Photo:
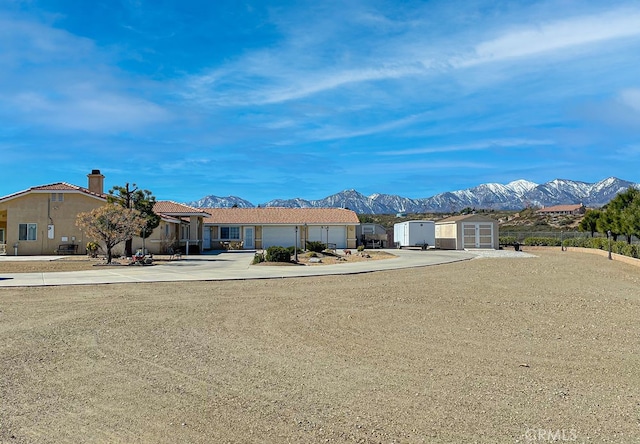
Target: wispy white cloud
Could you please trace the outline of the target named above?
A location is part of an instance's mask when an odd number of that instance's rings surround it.
[[[483,41],[475,46],[474,53],[452,62],[455,67],[464,67],[478,64],[501,61],[506,59],[527,57],[553,52],[570,50],[577,47],[592,44],[596,44],[617,39],[640,36],[640,10],[623,9],[603,14],[581,16],[546,22],[535,25],[527,24],[504,32],[496,38]]]
[[[203,103],[219,106],[266,105],[298,100],[321,93],[365,83],[438,75],[464,68],[514,59],[524,59],[544,54],[564,52],[568,57],[577,48],[629,37],[640,37],[640,9],[620,9],[608,13],[576,16],[516,26],[504,22],[486,30],[475,29],[476,35],[453,30],[446,41],[423,36],[409,25],[395,35],[373,34],[359,55],[354,57],[348,45],[342,50],[345,54],[328,58],[318,48],[318,44],[335,45],[338,39],[347,37],[338,33],[331,42],[323,31],[314,33],[307,30],[307,34],[321,37],[306,37],[306,44],[285,40],[275,47],[250,53],[221,67],[187,78],[187,89],[192,97]],[[383,16],[377,16],[364,11],[355,16],[378,24],[391,22]],[[285,37],[298,37],[300,32],[285,33]],[[229,86],[237,94],[229,94]],[[296,31],[304,25],[296,24]]]
[[[77,92],[53,99],[41,93],[29,92],[20,93],[8,98],[13,110],[29,116],[31,122],[59,130],[98,131],[125,131],[138,129],[142,126],[163,121],[169,120],[171,116],[166,110],[150,102],[118,94],[102,92],[90,87],[81,93]]]
[[[376,154],[387,156],[400,156],[420,154],[427,154],[446,153],[466,151],[473,151],[486,150],[494,148],[529,148],[533,146],[538,146],[553,145],[555,141],[549,140],[517,139],[504,139],[500,140],[490,140],[477,142],[466,144],[417,148],[413,149],[395,150],[384,151]]]
[[[60,131],[75,130],[104,132],[137,130],[150,124],[165,122],[172,117],[171,113],[142,94],[151,83],[137,84],[114,66],[107,51],[102,51],[90,40],[40,22],[30,21],[0,13],[0,62],[4,68],[0,71],[0,98],[5,105],[0,105],[0,113],[6,122],[28,122],[29,127],[38,126]],[[132,88],[133,84],[141,89]]]
[[[347,139],[382,133],[406,127],[417,123],[424,119],[426,114],[418,114],[414,115],[410,115],[406,117],[368,126],[363,128],[354,128],[348,129],[345,127],[339,128],[323,126],[321,129],[305,132],[305,139],[312,141],[322,141],[343,139]]]

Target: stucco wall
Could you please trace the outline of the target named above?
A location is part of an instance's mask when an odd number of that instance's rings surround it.
[[[31,193],[20,196],[0,204],[0,211],[7,210],[6,234],[7,254],[13,254],[13,245],[18,242],[18,255],[29,255],[53,254],[60,244],[74,243],[79,245],[78,253],[86,253],[85,247],[88,240],[81,229],[75,225],[77,215],[82,212],[87,212],[104,205],[104,201],[81,193],[63,193],[63,201],[50,201],[51,193]],[[19,224],[28,224],[33,223],[37,224],[36,240],[19,240]],[[49,239],[47,230],[49,224],[53,225],[53,238]]]

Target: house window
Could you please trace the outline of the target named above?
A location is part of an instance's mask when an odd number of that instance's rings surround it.
[[[37,240],[37,224],[33,223],[28,223],[24,224],[19,224],[19,240]]]
[[[59,202],[63,202],[64,198],[64,194],[62,193],[51,193],[51,201],[54,202],[58,201]]]
[[[239,240],[240,238],[240,227],[234,227],[222,226],[224,227],[220,227],[220,239],[227,240]]]
[[[0,244],[4,244],[5,242],[5,232],[4,228],[0,228]]]

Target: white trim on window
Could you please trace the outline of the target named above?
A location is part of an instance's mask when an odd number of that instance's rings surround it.
[[[239,240],[240,238],[240,227],[238,226],[220,226],[220,239],[223,240]]]
[[[37,240],[37,224],[33,223],[23,223],[19,225],[19,241],[33,241]]]

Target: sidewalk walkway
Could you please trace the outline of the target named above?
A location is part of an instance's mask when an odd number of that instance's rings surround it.
[[[0,274],[0,287],[109,284],[116,283],[200,281],[283,278],[328,275],[355,274],[377,271],[419,267],[468,260],[477,256],[473,253],[464,251],[443,251],[387,250],[398,257],[389,259],[330,265],[306,266],[251,266],[255,252],[227,252],[214,255],[188,256],[174,262],[146,267],[116,266],[96,266],[94,270],[66,272]],[[3,260],[26,260],[19,257],[4,257]],[[39,260],[49,260],[53,257],[48,256]]]

